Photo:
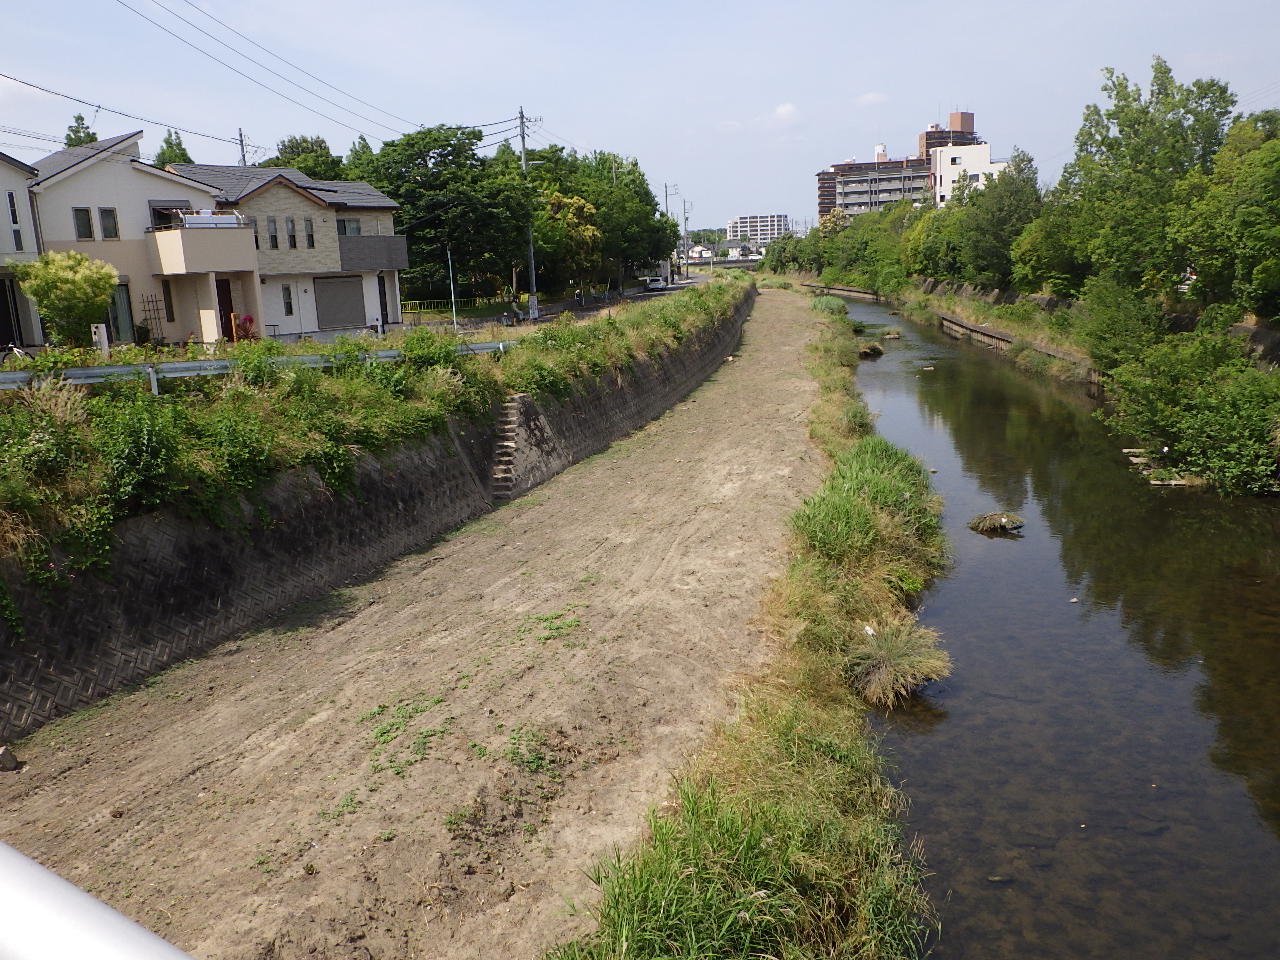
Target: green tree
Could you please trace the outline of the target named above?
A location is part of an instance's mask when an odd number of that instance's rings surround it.
[[[1203,305],[1233,302],[1267,319],[1280,315],[1280,114],[1271,110],[1234,123],[1210,173],[1194,171],[1179,185],[1179,203],[1172,220],[1175,237],[1185,246],[1195,280],[1192,289]]]
[[[68,126],[65,138],[65,147],[71,147],[96,142],[99,138],[90,128],[82,114],[76,113],[73,118],[73,123]]]
[[[424,296],[447,289],[446,246],[451,250],[456,273],[464,288],[477,292],[494,292],[509,280],[511,267],[523,261],[533,204],[533,191],[517,168],[495,158],[481,157],[475,149],[484,137],[481,130],[436,125],[384,143],[377,153],[361,158],[359,172],[362,177],[402,205],[397,214],[397,227],[409,237],[411,267],[401,275],[409,296]]]
[[[345,159],[345,179],[360,180],[366,179],[364,173],[375,153],[365,136],[361,134],[353,143]]]
[[[344,174],[344,166],[342,158],[332,154],[326,140],[320,136],[291,135],[278,142],[276,156],[264,161],[259,165],[270,167],[289,167],[297,169],[309,177],[319,180],[340,180]]]
[[[545,263],[555,275],[553,285],[586,280],[594,276],[599,266],[603,234],[595,222],[597,212],[595,207],[581,197],[568,196],[556,191],[545,198],[545,206],[535,214],[534,229],[539,262]]]
[[[1170,228],[1177,182],[1193,170],[1208,171],[1220,146],[1236,99],[1227,86],[1216,80],[1196,80],[1188,86],[1176,82],[1166,61],[1156,56],[1147,94],[1121,74],[1108,68],[1102,89],[1108,104],[1087,106],[1076,140],[1076,158],[1065,168],[1059,187],[1071,224],[1069,235],[1075,259],[1091,263],[1094,269],[1129,285],[1167,293],[1182,281],[1187,261]]]
[[[12,264],[12,268],[19,279],[23,293],[37,305],[51,341],[76,346],[90,345],[90,324],[104,322],[112,296],[118,283],[118,272],[109,264],[75,251],[47,252],[32,262]]]
[[[1077,245],[1073,242],[1074,214],[1069,202],[1064,202],[1061,192],[1054,190],[1045,198],[1040,216],[1025,227],[1011,245],[1010,252],[1012,282],[1016,289],[1031,294],[1047,289],[1057,296],[1071,299],[1077,295],[1092,269],[1092,263],[1081,257]]]
[[[966,279],[988,288],[1008,288],[1013,278],[1012,245],[1027,226],[1041,213],[1042,199],[1036,167],[1030,155],[1015,147],[1008,165],[996,177],[988,177],[982,189],[973,191],[968,197],[962,218],[962,237],[960,253]]]
[[[161,147],[157,152],[154,158],[154,165],[161,168],[173,163],[190,163],[194,162],[184,145],[180,133],[176,131],[167,129],[166,134],[162,141]]]

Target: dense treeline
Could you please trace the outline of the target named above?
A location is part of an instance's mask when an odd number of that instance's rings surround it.
[[[361,136],[344,159],[333,154],[322,137],[291,136],[278,143],[278,154],[263,165],[292,166],[317,179],[366,180],[401,204],[395,226],[409,237],[411,267],[402,273],[402,290],[411,300],[449,296],[448,260],[451,253],[460,296],[496,294],[511,288],[514,269],[519,289],[528,290],[528,229],[532,220],[539,291],[603,285],[670,256],[679,232],[674,220],[660,213],[658,203],[637,160],[601,150],[584,156],[556,145],[529,151],[527,176],[515,151],[504,141],[492,156],[481,153],[486,135],[479,129],[442,126],[421,129],[384,143],[376,150]]]
[[[786,237],[769,247],[764,269],[818,272],[827,283],[846,283],[896,295],[908,287],[911,276],[929,276],[1028,293],[1048,293],[1078,301],[1076,308],[1043,320],[1091,353],[1095,365],[1107,373],[1117,401],[1111,413],[1113,425],[1162,450],[1167,467],[1196,473],[1230,492],[1277,492],[1280,439],[1280,377],[1258,370],[1227,327],[1246,318],[1273,325],[1280,314],[1280,109],[1241,115],[1228,85],[1212,79],[1180,84],[1162,59],[1156,57],[1148,91],[1107,69],[1102,103],[1086,107],[1074,156],[1053,188],[1042,189],[1032,157],[1016,149],[1007,168],[975,189],[961,179],[944,207],[904,202],[851,218],[831,213],[807,237]]]

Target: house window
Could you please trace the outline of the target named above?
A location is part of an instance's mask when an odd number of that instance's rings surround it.
[[[282,293],[284,316],[292,316],[294,312],[292,289],[290,284],[282,284]]]
[[[294,217],[286,217],[285,224],[288,247],[291,249],[297,249],[297,242],[296,223]]]
[[[75,230],[76,240],[94,240],[94,234],[91,208],[73,208],[73,214]]]
[[[21,230],[18,228],[13,228],[13,239],[15,252],[21,252],[24,250]]]
[[[260,243],[258,231],[257,217],[251,217],[247,219],[248,225],[252,227],[255,247],[255,250],[260,249]]]
[[[16,195],[13,191],[9,191],[7,195],[10,215],[12,225],[18,226],[19,222],[16,199]]]
[[[270,249],[279,249],[277,226],[277,218],[268,216],[267,221],[268,245]]]
[[[945,194],[940,194],[939,197],[939,202],[945,202],[947,198]]]
[[[958,156],[952,156],[950,159],[950,165],[959,165],[962,159]]]
[[[304,229],[307,249],[314,249],[315,245],[314,225],[312,218],[304,218]]]
[[[337,223],[337,231],[339,236],[357,236],[361,235],[360,220],[357,218],[338,218]]]
[[[103,239],[119,239],[119,234],[117,213],[115,208],[100,207],[98,211],[101,229],[101,234]]]

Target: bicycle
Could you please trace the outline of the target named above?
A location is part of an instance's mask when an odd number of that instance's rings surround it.
[[[0,367],[4,367],[11,357],[16,360],[26,359],[30,360],[32,355],[14,343],[10,343],[0,348]]]

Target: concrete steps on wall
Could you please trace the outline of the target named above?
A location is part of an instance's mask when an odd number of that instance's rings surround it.
[[[521,402],[528,397],[524,393],[509,396],[499,414],[496,425],[496,433],[495,454],[491,478],[491,489],[494,500],[506,500],[511,498],[515,481],[514,472],[514,463],[517,446],[516,435],[519,422]]]

